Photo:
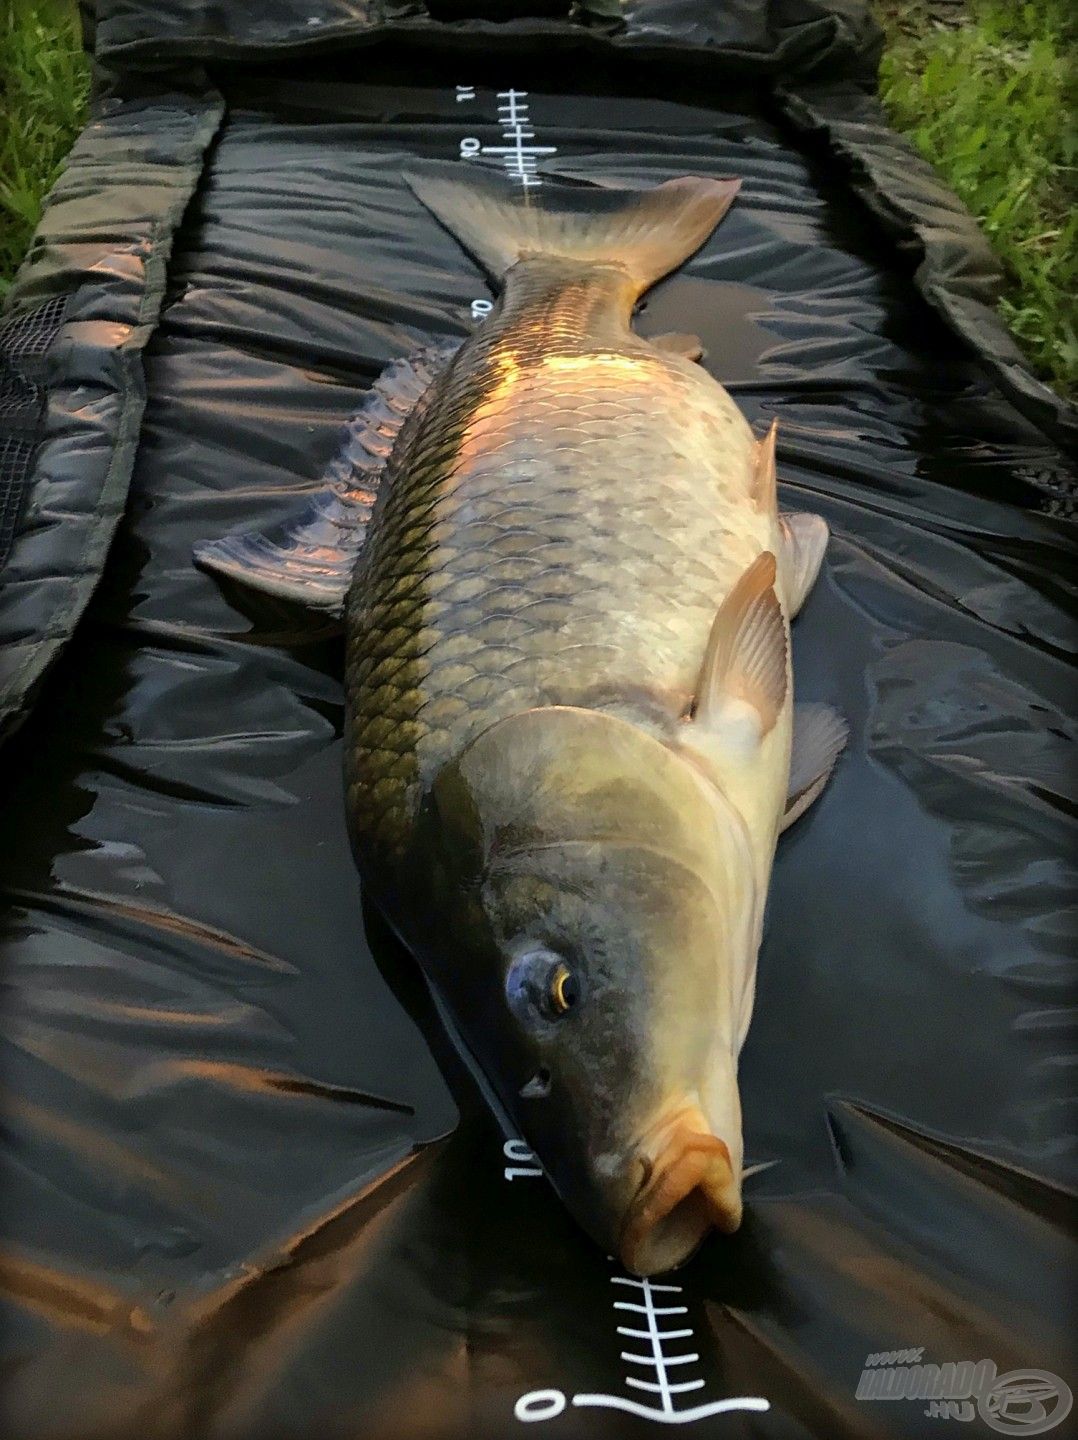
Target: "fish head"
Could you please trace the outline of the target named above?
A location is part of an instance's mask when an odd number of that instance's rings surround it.
[[[661,741],[625,720],[594,711],[549,706],[491,726],[439,775],[428,800],[425,862],[436,873],[441,935],[428,934],[438,984],[465,1042],[569,1209],[592,1236],[636,1274],[657,1274],[685,1261],[711,1229],[733,1231],[740,1223],[742,1144],[735,1062],[756,891],[743,827],[700,772]]]

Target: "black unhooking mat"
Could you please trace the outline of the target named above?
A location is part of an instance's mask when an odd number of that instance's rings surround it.
[[[859,5],[648,0],[583,9],[449,5],[146,5],[113,0],[97,16],[104,95],[53,198],[7,313],[0,384],[3,691],[12,736],[0,752],[3,1024],[0,1296],[4,1436],[222,1440],[503,1440],[532,1424],[550,1438],[656,1435],[658,1423],[710,1438],[1062,1434],[1076,1372],[1068,1351],[1067,923],[1073,832],[1068,483],[1058,444],[1071,420],[1010,352],[988,309],[993,270],[967,217],[881,122],[870,94],[874,40]],[[368,385],[420,335],[466,335],[490,303],[485,281],[401,182],[405,161],[479,151],[477,163],[637,186],[688,173],[743,176],[738,204],[702,253],[647,298],[638,328],[700,332],[710,366],[760,431],[777,415],[782,502],[824,514],[834,534],[821,579],[794,630],[799,697],[839,704],[853,731],[832,787],[780,845],[742,1086],[750,1177],[744,1228],[653,1285],[631,1280],[573,1227],[519,1140],[499,1134],[436,1024],[417,971],[364,906],[345,836],[341,789],[341,639],[321,621],[223,586],[190,563],[195,541],[280,519],[319,478]]]

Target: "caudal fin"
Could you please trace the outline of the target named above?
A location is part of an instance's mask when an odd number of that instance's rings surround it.
[[[404,173],[415,195],[497,280],[523,256],[558,255],[585,263],[618,263],[628,270],[641,293],[682,263],[702,245],[722,219],[739,189],[740,180],[688,177],[671,180],[647,190],[618,189],[594,185],[572,185],[544,179],[542,187],[515,187],[503,173],[451,164],[417,167]]]

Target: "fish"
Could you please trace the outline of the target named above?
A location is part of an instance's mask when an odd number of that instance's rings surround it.
[[[752,1012],[765,905],[778,837],[821,794],[848,735],[844,720],[828,705],[794,706],[789,625],[814,584],[829,538],[823,518],[778,510],[775,426],[759,440],[730,396],[701,363],[695,336],[640,337],[631,322],[639,297],[703,246],[736,198],[738,180],[687,176],[639,190],[553,180],[518,192],[498,173],[426,163],[405,174],[417,202],[491,275],[499,294],[490,314],[468,339],[427,342],[392,364],[375,385],[324,482],[299,513],[267,532],[229,534],[198,546],[195,561],[222,577],[342,618],[346,637],[345,801],[352,844],[365,890],[418,960],[449,1026],[482,1077],[502,1118],[525,1138],[564,1204],[589,1236],[638,1276],[680,1267],[711,1233],[739,1228],[745,1163],[737,1064]]]

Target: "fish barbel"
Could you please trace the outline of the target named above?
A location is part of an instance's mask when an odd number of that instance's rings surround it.
[[[514,196],[503,177],[436,167],[408,177],[420,200],[501,283],[500,299],[480,330],[459,347],[433,346],[386,372],[326,487],[294,522],[266,535],[229,536],[199,548],[198,561],[270,592],[343,612],[347,638],[346,801],[356,857],[368,890],[419,960],[463,1041],[579,1223],[637,1274],[655,1274],[685,1261],[709,1230],[734,1231],[740,1222],[743,1149],[736,1062],[750,1022],[764,907],[778,833],[820,793],[846,737],[843,722],[823,705],[794,712],[788,626],[819,571],[828,531],[818,516],[778,514],[774,430],[758,442],[731,398],[701,365],[693,337],[640,338],[630,327],[636,299],[704,243],[735,197],[737,181],[682,178],[642,192],[553,184]]]

